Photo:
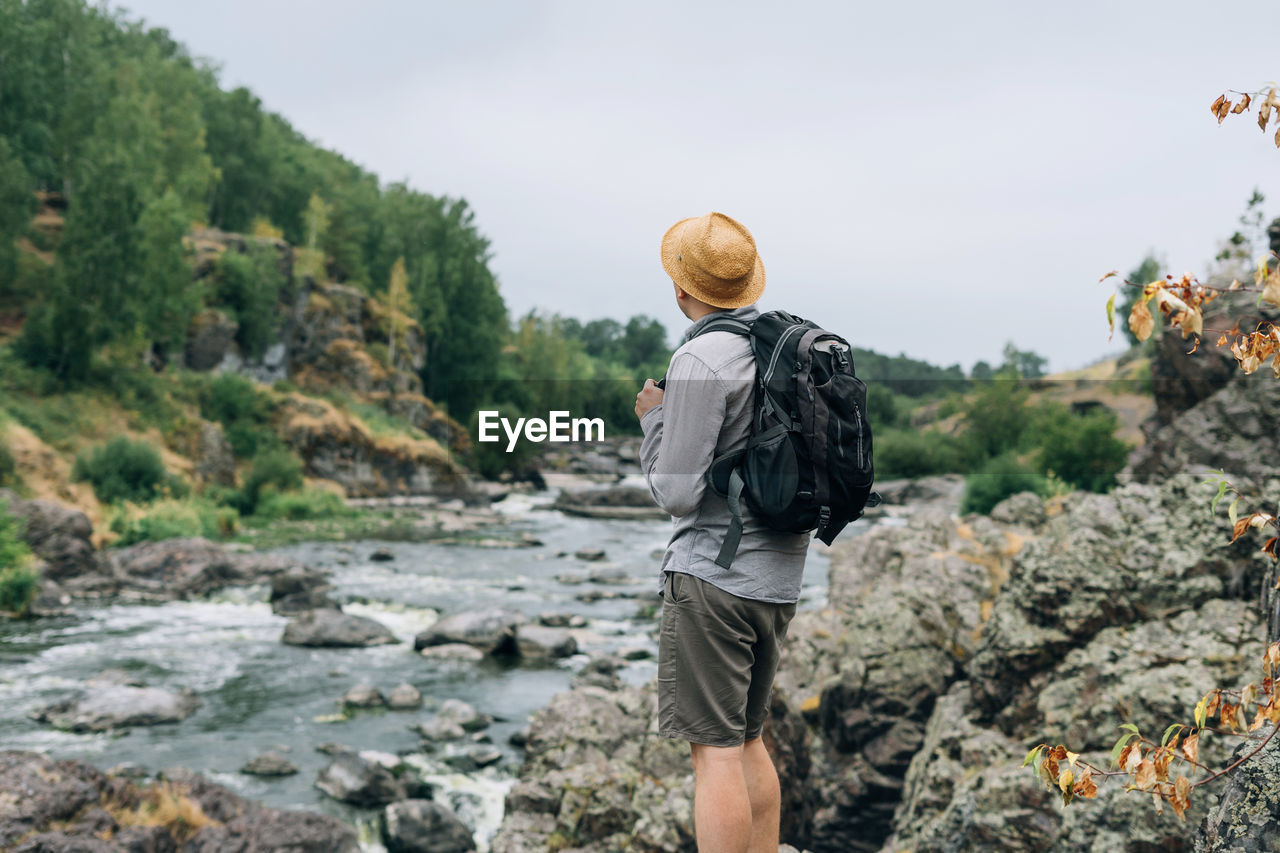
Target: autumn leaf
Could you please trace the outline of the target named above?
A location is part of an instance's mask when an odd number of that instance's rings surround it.
[[[1261,294],[1261,299],[1274,305],[1280,307],[1280,270],[1271,270],[1266,277],[1266,284]]]
[[[1074,776],[1071,770],[1066,770],[1060,776],[1058,782],[1058,787],[1062,793],[1064,805],[1069,805],[1072,797],[1072,785],[1074,781]]]
[[[1110,341],[1114,331],[1114,312],[1116,295],[1113,291],[1106,304],[1106,313],[1109,329],[1108,341]]]
[[[1149,338],[1154,328],[1154,319],[1144,300],[1139,298],[1132,305],[1128,321],[1129,327],[1137,339],[1142,342]]]
[[[1112,755],[1113,764],[1118,767],[1122,766],[1127,755],[1125,748],[1126,743],[1137,735],[1135,733],[1130,732],[1121,736],[1113,748]]]
[[[1172,750],[1161,749],[1157,751],[1153,761],[1157,778],[1162,781],[1167,781],[1168,777],[1168,767],[1173,755]]]
[[[1207,710],[1207,717],[1211,718],[1217,715],[1220,705],[1222,697],[1220,691],[1215,690],[1212,693]]]
[[[1189,308],[1182,316],[1179,322],[1182,333],[1184,339],[1192,334],[1201,335],[1203,331],[1203,318],[1201,312],[1197,309],[1193,308]]]
[[[1219,106],[1217,116],[1219,125],[1230,112],[1232,105],[1231,101],[1224,97],[1223,101]]]
[[[1247,110],[1251,101],[1250,95],[1245,94],[1242,99],[1231,111],[1232,114],[1240,114]]]
[[[1109,278],[1119,275],[1118,270],[1112,270],[1099,278],[1098,282],[1101,283]]]
[[[1258,123],[1261,130],[1265,131],[1266,127],[1271,115],[1272,104],[1271,97],[1276,92],[1273,88],[1268,96],[1259,108],[1258,117]]]
[[[1198,745],[1199,733],[1195,733],[1187,737],[1182,744],[1181,751],[1185,758],[1192,763],[1198,762]]]
[[[1133,773],[1135,772],[1143,760],[1140,745],[1136,743],[1130,746],[1127,750],[1127,755],[1123,757],[1122,767],[1126,772]]]
[[[1250,520],[1252,516],[1248,516],[1237,520],[1233,525],[1233,533],[1231,541],[1234,542],[1248,529]],[[1209,715],[1213,715],[1211,711]]]
[[[1156,770],[1155,763],[1149,758],[1141,761],[1138,766],[1134,775],[1134,785],[1141,790],[1146,791],[1152,790],[1156,784]]]
[[[1224,93],[1218,97],[1211,105],[1211,113],[1218,118],[1220,124],[1221,124],[1222,118],[1221,108],[1224,102],[1226,102],[1226,97]]]
[[[1237,719],[1236,714],[1237,706],[1229,702],[1223,702],[1221,708],[1219,718],[1221,726],[1232,728],[1236,728]]]
[[[1096,798],[1098,792],[1096,783],[1092,780],[1092,771],[1086,766],[1081,774],[1080,778],[1076,781],[1073,791],[1075,795],[1083,798],[1090,799]]]
[[[1189,806],[1189,795],[1191,787],[1189,779],[1183,775],[1179,775],[1174,784],[1174,791],[1170,801],[1171,806],[1180,819],[1185,820],[1184,814]]]
[[[1206,722],[1207,716],[1207,709],[1211,694],[1206,694],[1197,704],[1194,710],[1194,719],[1198,728],[1203,728]]]
[[[1262,552],[1270,555],[1275,560],[1280,558],[1277,554],[1277,545],[1279,537],[1270,537],[1262,547]],[[1280,355],[1277,358],[1277,363],[1280,364]]]

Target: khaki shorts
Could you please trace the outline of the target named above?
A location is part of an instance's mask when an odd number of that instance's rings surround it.
[[[666,572],[658,664],[659,733],[663,736],[713,746],[737,746],[762,734],[781,645],[797,605],[760,602],[735,596],[691,575],[679,572]]]

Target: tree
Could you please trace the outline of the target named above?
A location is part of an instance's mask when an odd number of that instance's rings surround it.
[[[134,282],[134,294],[140,305],[139,313],[145,335],[157,349],[162,358],[183,348],[190,319],[199,309],[201,301],[199,293],[192,285],[192,275],[183,241],[188,222],[184,206],[177,192],[171,188],[147,205],[140,216],[137,227],[138,261]]]
[[[1047,364],[1047,359],[1029,350],[1024,351],[1017,349],[1013,342],[1009,341],[1005,345],[1003,352],[1003,361],[1000,370],[1011,372],[1015,375],[1024,378],[1038,378],[1044,375],[1044,369]]]
[[[0,281],[7,283],[15,281],[17,272],[17,253],[14,241],[27,233],[35,205],[34,182],[20,159],[16,155],[7,139],[0,135]]]
[[[395,352],[397,341],[402,341],[407,331],[407,325],[413,310],[411,299],[407,286],[408,278],[403,257],[396,260],[391,272],[386,301],[388,316],[388,332],[389,344],[388,366],[393,370],[395,363]]]
[[[1127,724],[1112,753],[1113,770],[1099,767],[1061,745],[1040,744],[1031,750],[1024,761],[1042,781],[1061,791],[1065,804],[1077,797],[1097,797],[1097,779],[1120,777],[1128,781],[1126,789],[1150,793],[1159,808],[1166,801],[1181,819],[1186,811],[1193,791],[1232,772],[1265,749],[1280,729],[1280,619],[1269,618],[1259,680],[1238,691],[1216,688],[1205,693],[1194,709],[1191,721],[1170,724],[1159,741],[1142,733],[1135,724]],[[1122,280],[1121,285],[1137,291],[1128,314],[1128,325],[1139,341],[1146,341],[1157,324],[1148,304],[1153,302],[1170,329],[1178,329],[1195,352],[1205,334],[1217,335],[1215,346],[1229,346],[1242,372],[1252,375],[1270,359],[1274,379],[1280,380],[1280,291],[1280,257],[1273,251],[1257,263],[1251,287],[1234,279],[1229,286],[1205,285],[1188,275],[1143,281]],[[1209,508],[1214,512],[1225,497],[1232,496],[1226,512],[1232,525],[1232,543],[1251,530],[1265,530],[1269,536],[1260,549],[1272,559],[1271,569],[1262,585],[1264,616],[1280,612],[1280,579],[1277,575],[1280,511],[1255,510],[1241,515],[1242,496],[1223,471],[1215,471],[1205,484],[1217,487]],[[1213,771],[1199,761],[1199,741],[1205,733],[1246,735],[1268,724],[1271,728],[1255,747],[1221,770]],[[1274,87],[1266,92],[1242,93],[1236,103],[1224,93],[1210,107],[1219,124],[1229,115],[1247,111],[1255,99],[1259,101],[1258,124],[1265,132],[1274,117],[1276,146],[1280,148],[1280,100]],[[1229,330],[1204,328],[1204,307],[1219,298],[1239,293],[1257,293],[1256,314],[1249,316],[1244,333],[1238,318]],[[1115,292],[1106,303],[1107,322],[1114,332]],[[1250,202],[1250,211],[1263,201],[1256,190]],[[1234,246],[1250,245],[1248,238],[1229,241]],[[1099,279],[1103,282],[1117,275],[1114,270]],[[1245,225],[1253,219],[1247,212]]]

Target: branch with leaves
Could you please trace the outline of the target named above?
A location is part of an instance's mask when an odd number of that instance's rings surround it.
[[[1280,728],[1280,705],[1276,693],[1276,677],[1280,675],[1280,642],[1271,644],[1263,654],[1261,682],[1248,684],[1241,692],[1217,689],[1207,692],[1194,709],[1194,724],[1175,723],[1167,727],[1159,743],[1144,737],[1137,725],[1127,723],[1120,727],[1125,731],[1112,748],[1110,768],[1101,768],[1060,744],[1053,747],[1043,743],[1031,749],[1022,766],[1032,768],[1038,781],[1060,792],[1067,806],[1077,797],[1091,799],[1098,796],[1098,783],[1125,777],[1125,791],[1150,792],[1158,812],[1167,801],[1177,816],[1184,821],[1192,791],[1229,773],[1265,749]],[[1200,762],[1200,739],[1206,733],[1244,737],[1268,723],[1273,727],[1256,748],[1220,770],[1214,770]],[[1216,717],[1219,726],[1210,729],[1208,722]],[[1248,722],[1248,712],[1253,710],[1253,721]]]

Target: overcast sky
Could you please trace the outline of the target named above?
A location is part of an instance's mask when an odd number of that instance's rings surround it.
[[[754,234],[769,277],[761,308],[787,308],[872,349],[950,363],[998,362],[1005,340],[1046,355],[1054,371],[1080,366],[1108,352],[1101,273],[1134,268],[1149,248],[1163,254],[1171,271],[1203,273],[1256,185],[1268,195],[1267,216],[1280,215],[1279,152],[1249,114],[1216,125],[1208,106],[1224,89],[1255,89],[1280,75],[1280,63],[1263,35],[1273,29],[1275,4],[1230,2],[914,3],[477,2],[220,0],[132,0],[121,5],[221,66],[223,87],[246,85],[308,137],[391,180],[469,201],[494,250],[493,266],[513,315],[537,308],[580,317],[654,315],[676,334],[688,324],[676,309],[657,254],[661,234],[677,219],[718,209],[742,221]]]

